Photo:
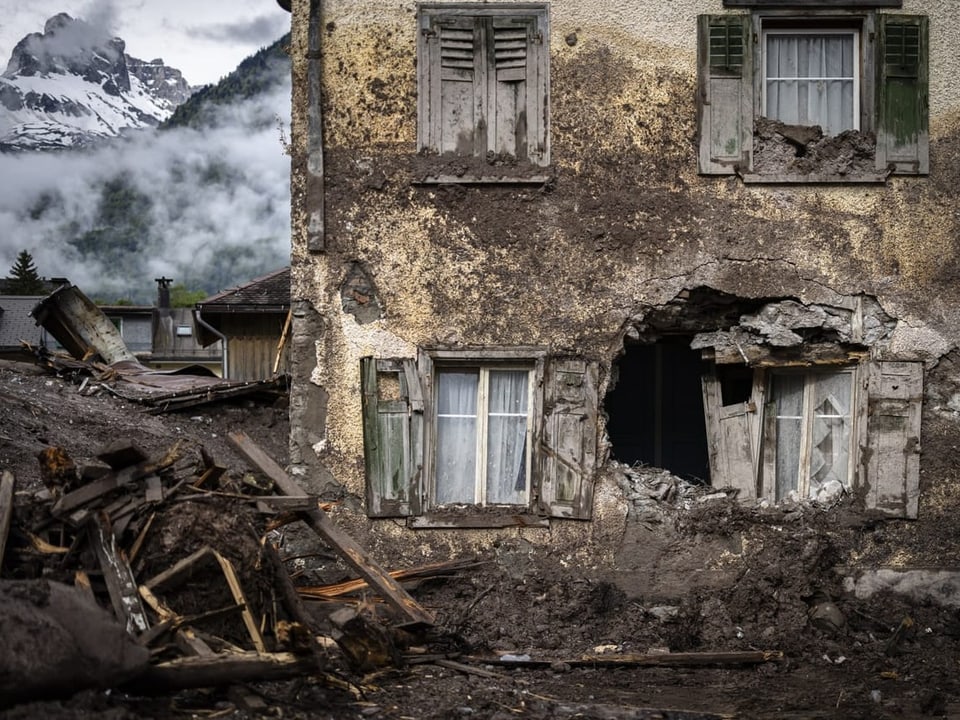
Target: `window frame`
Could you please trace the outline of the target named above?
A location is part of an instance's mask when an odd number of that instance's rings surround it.
[[[440,404],[440,377],[444,372],[459,370],[478,370],[477,393],[476,422],[474,444],[475,453],[474,472],[474,501],[469,503],[442,503],[438,501],[438,477],[435,471],[428,475],[428,508],[443,508],[468,506],[481,508],[500,507],[510,508],[529,507],[532,495],[533,467],[533,420],[535,363],[494,362],[465,363],[443,363],[434,365],[434,384],[432,395],[438,401],[432,405],[432,415],[426,422],[435,424],[435,433],[439,434]],[[490,407],[490,373],[497,371],[523,371],[527,375],[524,467],[526,486],[523,492],[523,501],[519,503],[492,503],[487,500],[489,487],[487,474]],[[438,442],[430,450],[433,454],[433,464],[437,465]]]
[[[539,449],[542,429],[543,385],[546,350],[538,347],[519,347],[515,348],[480,348],[471,350],[427,349],[421,352],[418,362],[424,381],[425,426],[423,467],[425,496],[423,500],[423,514],[440,513],[452,510],[466,509],[529,513],[536,513],[539,477],[537,470],[540,462]],[[438,398],[439,375],[443,370],[478,369],[482,370],[523,369],[528,371],[527,426],[527,479],[526,502],[522,504],[487,504],[482,497],[481,502],[441,504],[437,502],[436,472],[439,396]],[[475,482],[475,498],[482,487],[480,467],[487,458],[478,451],[485,441],[479,415],[480,407],[478,386],[477,468],[478,472]]]
[[[879,4],[818,4],[806,12],[776,4],[759,3],[733,12],[697,16],[698,98],[698,172],[702,175],[738,175],[744,183],[884,183],[891,174],[921,176],[929,174],[929,72],[930,54],[929,19],[927,15],[879,11]],[[860,57],[859,128],[862,133],[874,133],[876,141],[872,168],[862,166],[855,172],[823,172],[767,167],[755,171],[755,123],[765,115],[763,26],[788,26],[858,28]]]
[[[474,91],[482,96],[480,105],[485,113],[473,127],[474,133],[483,132],[486,136],[482,151],[477,147],[469,154],[459,152],[441,153],[436,129],[440,124],[440,67],[435,67],[436,51],[431,50],[431,40],[436,34],[433,29],[434,23],[462,21],[466,19],[512,19],[534,23],[537,37],[526,47],[537,49],[528,61],[525,75],[526,93],[531,94],[526,106],[535,108],[534,117],[527,119],[527,156],[514,158],[516,164],[538,167],[550,165],[550,129],[549,106],[550,77],[549,66],[550,6],[545,2],[509,3],[488,3],[472,2],[440,3],[417,3],[417,73],[418,89],[417,151],[434,153],[439,157],[472,157],[484,162],[486,155],[497,150],[490,148],[491,134],[495,137],[496,129],[491,129],[486,108],[496,105],[496,78],[477,78]],[[423,183],[438,182],[544,182],[544,177],[527,173],[510,173],[508,166],[499,165],[488,173],[447,174],[427,177]],[[477,68],[486,68],[494,59],[487,56],[492,40],[481,51],[482,57],[475,56]]]
[[[853,73],[850,79],[853,83],[851,122],[852,127],[846,129],[860,130],[862,121],[861,112],[861,93],[863,92],[865,67],[862,61],[863,49],[861,45],[862,24],[858,27],[833,27],[824,24],[823,20],[812,23],[805,19],[785,25],[766,22],[761,17],[760,48],[760,58],[758,76],[760,89],[759,96],[759,115],[774,120],[767,112],[770,79],[767,72],[769,51],[768,39],[772,35],[819,36],[834,35],[852,36],[853,64]],[[781,80],[787,79],[802,80],[845,80],[849,78],[777,78]]]
[[[773,383],[777,377],[803,376],[803,394],[801,399],[800,434],[797,452],[797,486],[790,489],[803,501],[811,499],[810,480],[812,445],[811,436],[815,419],[814,392],[818,379],[840,375],[849,376],[849,433],[846,450],[848,455],[844,486],[847,492],[858,483],[857,472],[859,453],[859,433],[862,415],[866,408],[862,406],[866,393],[860,392],[861,378],[860,365],[829,369],[785,368],[770,369],[766,374],[765,384],[766,402],[764,406],[763,430],[761,438],[762,476],[763,496],[775,502],[789,500],[789,493],[778,498],[778,479],[776,474],[778,421],[784,418],[776,413]]]
[[[406,518],[408,527],[421,528],[549,526],[551,519],[591,520],[599,449],[599,360],[576,355],[553,355],[543,346],[474,347],[458,348],[439,346],[418,349],[417,356],[388,358],[368,356],[360,357],[360,385],[366,505],[368,518]],[[436,403],[435,364],[445,367],[488,365],[522,365],[532,371],[532,402],[528,409],[531,419],[529,496],[526,505],[459,506],[454,508],[438,508],[429,498],[436,453]]]

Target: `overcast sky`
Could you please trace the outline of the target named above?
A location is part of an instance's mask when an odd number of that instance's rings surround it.
[[[5,69],[14,45],[29,32],[42,32],[45,21],[57,13],[64,12],[108,29],[109,34],[121,37],[126,43],[126,53],[143,61],[161,57],[167,65],[181,70],[190,85],[212,84],[234,69],[244,58],[279,38],[289,29],[290,15],[279,7],[276,0],[34,0],[30,3],[19,0],[0,0],[0,72]]]

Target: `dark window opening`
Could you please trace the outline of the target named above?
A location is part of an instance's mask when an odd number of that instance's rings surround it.
[[[720,384],[722,401],[723,406],[728,406],[749,401],[751,397],[753,385],[753,369],[745,365],[717,365],[715,371]]]
[[[689,481],[709,483],[709,467],[701,379],[706,367],[699,351],[691,350],[689,335],[663,338],[655,344],[629,344],[616,364],[618,380],[605,399],[605,409],[608,417],[607,430],[614,459],[629,464],[644,464],[663,468]]]

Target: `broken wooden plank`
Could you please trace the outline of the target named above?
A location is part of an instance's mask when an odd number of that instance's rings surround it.
[[[288,653],[265,653],[247,652],[240,654],[219,655],[211,657],[188,657],[150,666],[133,681],[122,686],[125,691],[150,695],[185,689],[229,685],[240,683],[280,680],[311,674],[316,670],[312,658]]]
[[[415,601],[358,543],[340,529],[323,510],[318,507],[302,513],[311,528],[327,541],[356,572],[362,576],[384,599],[412,624],[434,625],[434,617]],[[293,496],[303,496],[303,489],[292,479],[244,433],[238,431],[227,434],[244,457],[268,476],[282,493]]]
[[[151,460],[114,472],[95,482],[91,483],[61,497],[52,507],[51,512],[54,516],[60,517],[103,496],[111,491],[124,485],[154,474],[174,464],[180,458],[179,451],[179,440],[164,456],[156,460]]]
[[[783,657],[783,651],[721,651],[717,652],[694,652],[631,654],[587,656],[575,659],[549,660],[540,660],[532,658],[504,656],[496,658],[466,657],[461,659],[484,664],[514,667],[541,668],[548,667],[557,662],[561,662],[572,667],[625,666],[657,666],[666,667],[756,664],[781,661]]]
[[[184,627],[177,630],[174,635],[176,645],[184,654],[189,656],[212,657],[216,655],[212,648],[195,634],[189,627]]]
[[[144,596],[145,590],[150,596],[155,589],[176,587],[190,578],[202,561],[209,559],[215,561],[221,570],[235,603],[240,607],[243,621],[254,647],[260,652],[265,652],[266,648],[258,625],[249,610],[245,595],[232,564],[229,560],[208,546],[205,546],[179,561],[165,571],[146,581],[140,589],[140,594]]]
[[[190,555],[180,560],[169,568],[143,583],[143,586],[152,591],[164,587],[170,588],[175,587],[188,579],[194,573],[194,566],[206,558],[213,557],[213,550],[208,546],[204,546]]]
[[[255,648],[259,652],[266,652],[266,648],[258,625],[249,609],[249,605],[232,563],[220,553],[214,551],[214,556],[219,563],[232,595],[236,603],[242,606],[242,618]]]
[[[483,564],[473,560],[463,561],[454,560],[427,564],[412,568],[389,571],[389,575],[398,581],[418,580],[435,577]],[[364,579],[360,578],[321,586],[301,586],[297,588],[297,592],[304,597],[323,599],[331,599],[366,588],[368,584]]]
[[[15,478],[11,472],[4,470],[0,475],[0,567],[1,569],[12,518]]]
[[[137,585],[130,567],[122,553],[118,548],[107,518],[100,516],[92,519],[88,526],[90,538],[98,557],[114,610],[118,619],[125,627],[127,632],[134,636],[149,629],[148,619],[141,603]]]
[[[272,371],[275,376],[278,372],[283,353],[283,350],[288,338],[290,332],[292,321],[292,308],[288,310],[288,311],[277,347],[275,359]]]

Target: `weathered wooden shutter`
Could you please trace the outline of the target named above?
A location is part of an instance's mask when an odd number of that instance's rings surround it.
[[[540,502],[541,510],[553,517],[583,519],[590,519],[592,514],[594,474],[597,449],[598,363],[574,358],[554,358],[548,362],[545,373],[544,418],[540,447],[541,455]]]
[[[546,124],[545,110],[547,98],[543,35],[535,17],[523,18],[492,18],[487,26],[488,90],[488,125],[487,147],[497,153],[503,153],[542,164],[546,148],[545,128]]]
[[[476,17],[446,17],[433,19],[426,34],[426,66],[419,71],[427,74],[427,81],[421,84],[421,89],[426,86],[427,96],[420,110],[426,112],[425,136],[422,144],[441,153],[451,152],[463,155],[483,154],[486,150],[486,121],[485,117],[486,69],[483,57],[482,22]]]
[[[423,433],[423,399],[414,361],[410,359],[394,360],[363,358],[361,362],[367,513],[369,517],[397,517],[410,515],[419,512]]]
[[[878,36],[876,64],[877,139],[876,168],[881,171],[892,169],[895,174],[925,174],[929,172],[928,97],[928,18],[923,16],[880,14],[878,18]]]
[[[886,361],[873,363],[869,366],[866,464],[867,470],[866,483],[867,487],[866,506],[893,516],[916,518],[918,513],[920,433],[923,386],[923,363]]]
[[[750,18],[744,15],[700,15],[698,19],[698,113],[699,135],[699,173],[704,174],[734,174],[738,168],[745,172],[751,170],[753,143],[753,48]]]
[[[737,489],[740,500],[757,498],[757,477],[752,425],[751,405],[746,401],[723,407],[720,384],[715,372],[702,376],[705,419],[707,434],[711,481],[712,487],[723,488],[728,487]]]

